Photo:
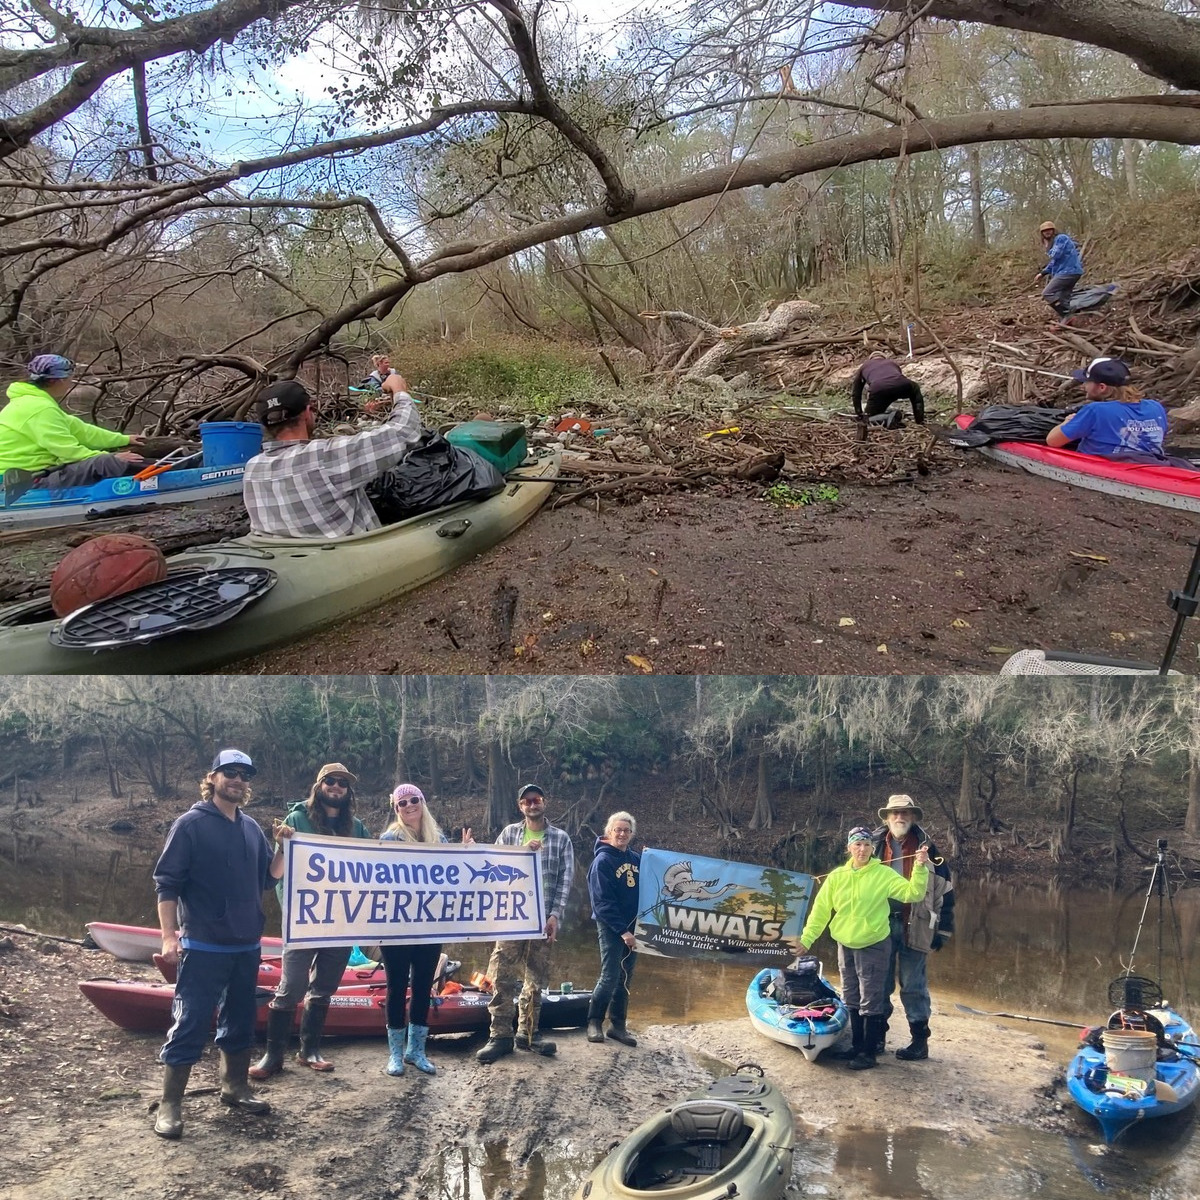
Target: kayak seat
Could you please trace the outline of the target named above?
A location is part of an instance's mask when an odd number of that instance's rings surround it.
[[[738,1105],[721,1101],[695,1099],[681,1104],[670,1111],[667,1123],[632,1163],[625,1182],[635,1191],[656,1191],[702,1185],[706,1179],[729,1165],[743,1149],[750,1137],[751,1129]]]
[[[735,1104],[706,1100],[694,1100],[678,1106],[671,1113],[671,1125],[674,1131],[688,1142],[707,1142],[718,1144],[732,1141],[741,1132],[744,1122],[741,1108]]]

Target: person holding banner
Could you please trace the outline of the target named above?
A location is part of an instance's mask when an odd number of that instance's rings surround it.
[[[271,1105],[255,1097],[247,1083],[256,1015],[256,990],[264,923],[263,892],[285,872],[282,848],[274,850],[257,822],[240,812],[251,797],[249,782],[256,772],[250,756],[233,748],[219,751],[200,786],[201,799],[173,823],[153,873],[165,961],[178,967],[171,1027],[158,1056],[164,1067],[163,1092],[153,1130],[158,1136],[173,1140],[183,1136],[182,1101],[193,1065],[200,1059],[216,1012],[216,1045],[221,1057],[221,1102],[244,1113],[266,1114]]]
[[[381,946],[387,982],[387,1029],[389,1058],[385,1073],[394,1077],[403,1076],[405,1063],[412,1064],[424,1074],[436,1075],[436,1068],[427,1057],[428,1017],[434,980],[442,950],[441,944],[403,944]],[[449,842],[428,809],[423,792],[415,785],[406,783],[395,787],[391,797],[394,818],[379,839],[428,844]],[[462,844],[474,844],[471,829],[463,828]],[[411,977],[411,1012],[405,1010]]]
[[[931,1007],[927,976],[928,953],[938,951],[953,936],[955,895],[949,868],[941,861],[937,849],[919,824],[924,812],[907,794],[893,794],[878,812],[882,825],[873,831],[876,856],[899,874],[909,875],[917,848],[924,844],[933,862],[926,893],[918,903],[910,905],[891,900],[891,947],[887,977],[884,1034],[893,1009],[891,998],[898,978],[901,998],[910,1031],[910,1044],[896,1051],[896,1057],[907,1062],[928,1059]],[[883,1052],[882,1038],[876,1052]]]
[[[796,951],[802,956],[827,927],[837,944],[843,999],[849,1011],[852,1034],[852,1057],[849,1065],[854,1071],[876,1067],[875,1049],[882,1037],[887,1000],[885,988],[891,950],[890,899],[912,904],[924,897],[929,879],[927,846],[918,847],[909,880],[874,857],[873,830],[861,825],[851,829],[847,838],[849,860],[831,872],[816,896]]]
[[[529,784],[519,788],[517,803],[524,820],[505,826],[495,845],[524,846],[540,854],[544,905],[547,915],[543,939],[496,942],[486,973],[494,982],[493,1000],[489,1003],[490,1024],[489,1041],[476,1054],[477,1061],[486,1065],[514,1052],[514,1047],[547,1056],[556,1054],[556,1042],[543,1040],[537,1032],[542,992],[549,982],[551,951],[561,926],[574,875],[574,851],[567,833],[545,819],[546,799],[540,786]],[[512,1036],[514,1015],[518,1018],[518,1036]]]
[[[333,1071],[334,1065],[320,1055],[319,1046],[331,999],[341,980],[352,951],[352,945],[330,947],[285,949],[279,986],[269,1006],[265,1055],[248,1071],[251,1078],[263,1081],[282,1071],[284,1057],[297,1007],[303,995],[305,1004],[300,1026],[300,1046],[295,1061],[317,1072]],[[284,827],[296,832],[328,836],[371,838],[370,832],[355,814],[355,775],[341,763],[323,764],[306,800],[294,804],[275,830],[278,839]],[[283,903],[284,883],[277,885],[278,900]]]
[[[588,886],[593,918],[596,922],[600,954],[600,973],[589,1004],[587,1034],[588,1042],[602,1043],[606,1035],[602,1027],[606,1011],[611,1024],[606,1036],[632,1048],[638,1043],[626,1026],[630,984],[636,960],[634,928],[638,912],[640,854],[628,849],[636,831],[636,821],[629,812],[620,811],[608,817],[602,836],[596,840],[593,861],[588,874]]]

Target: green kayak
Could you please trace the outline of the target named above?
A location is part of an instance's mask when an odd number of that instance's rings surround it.
[[[790,1180],[795,1136],[793,1116],[781,1092],[758,1074],[743,1073],[748,1067],[739,1067],[737,1072],[648,1119],[604,1158],[576,1193],[575,1200],[634,1200],[639,1197],[672,1198],[676,1200],[714,1200],[733,1196],[764,1200],[780,1200]]]
[[[378,605],[432,581],[496,545],[535,515],[550,494],[561,463],[557,448],[525,461],[503,492],[481,502],[456,504],[374,531],[334,540],[251,535],[169,557],[167,585],[222,578],[231,569],[269,578],[258,598],[231,607],[232,615],[194,624],[185,631],[98,650],[61,647],[50,640],[77,621],[77,613],[64,623],[56,622],[47,597],[0,609],[0,670],[9,674],[63,674],[189,672],[211,669],[293,640]],[[120,618],[133,627],[138,621],[125,614]],[[118,603],[90,606],[98,611]]]

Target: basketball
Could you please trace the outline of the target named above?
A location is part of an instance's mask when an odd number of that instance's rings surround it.
[[[51,604],[56,615],[62,617],[85,605],[125,593],[141,586],[163,580],[167,575],[166,560],[160,549],[150,540],[133,534],[103,534],[87,541],[69,551],[54,569],[50,583]]]

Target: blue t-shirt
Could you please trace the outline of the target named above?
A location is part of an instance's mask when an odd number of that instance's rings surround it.
[[[1063,423],[1062,434],[1078,444],[1074,448],[1083,453],[1118,458],[1129,453],[1163,457],[1162,445],[1167,431],[1167,419],[1165,409],[1158,401],[1146,398],[1136,403],[1104,400],[1090,402]]]

